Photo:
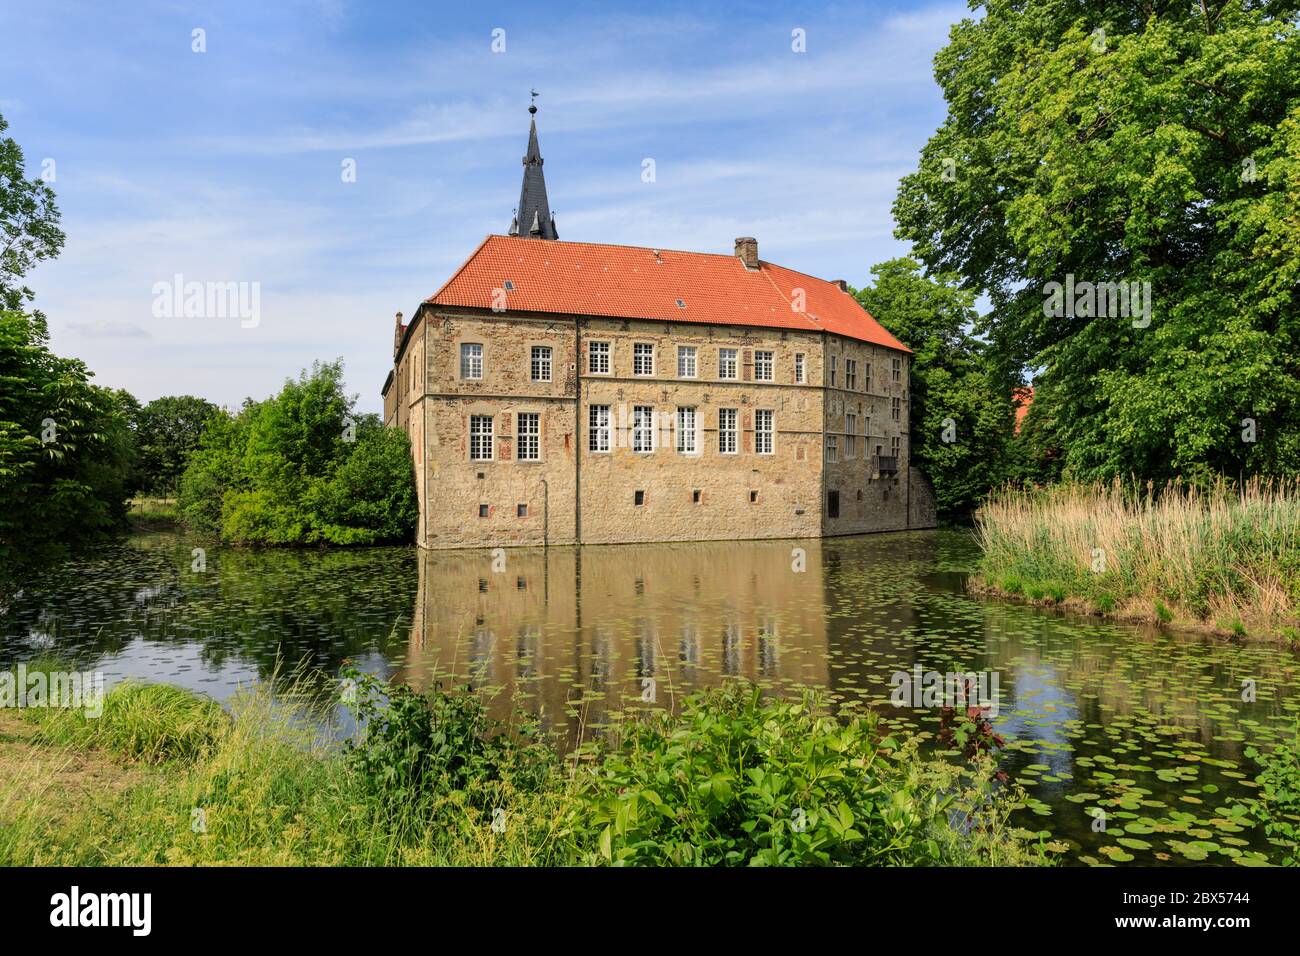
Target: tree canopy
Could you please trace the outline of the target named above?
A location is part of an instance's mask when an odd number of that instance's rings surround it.
[[[1300,469],[1300,309],[1300,62],[1294,2],[1165,4],[1055,0],[990,0],[979,17],[959,22],[934,64],[949,109],[944,123],[923,148],[918,169],[903,180],[894,208],[898,231],[930,270],[959,275],[965,288],[990,295],[993,309],[978,325],[990,343],[990,361],[1034,372],[1051,397],[1053,426],[1067,472],[1086,478],[1130,474],[1153,478],[1231,473],[1293,474]],[[1151,283],[1149,316],[1095,314],[1082,299],[1078,308],[1051,309],[1048,289],[1051,283]]]
[[[344,394],[342,362],[318,363],[295,379],[288,379],[280,393],[261,402],[248,401],[234,414],[221,413],[210,420],[181,480],[181,508],[188,525],[234,542],[274,544],[363,544],[411,541],[418,514],[414,470],[406,433],[384,427],[377,415],[355,415],[355,399]]]
[[[947,512],[970,510],[988,489],[1004,477],[1003,459],[1013,426],[1009,380],[999,378],[995,367],[987,359],[985,345],[970,333],[977,318],[973,293],[958,287],[956,276],[923,276],[918,261],[900,257],[872,268],[873,284],[855,293],[860,303],[897,338],[913,350],[910,386],[910,445],[913,459],[934,485],[939,510]]]

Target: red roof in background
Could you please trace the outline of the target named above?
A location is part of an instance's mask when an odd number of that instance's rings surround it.
[[[1034,390],[1032,386],[1013,388],[1012,396],[1015,407],[1015,431],[1019,431],[1022,421],[1026,416],[1034,397]]]
[[[511,281],[513,289],[506,292],[507,310],[829,332],[901,351],[911,351],[889,333],[847,293],[833,283],[762,261],[758,271],[747,270],[737,256],[493,235],[488,236],[450,280],[426,302],[431,304],[491,309],[493,292]],[[805,313],[791,310],[795,290],[803,290]]]

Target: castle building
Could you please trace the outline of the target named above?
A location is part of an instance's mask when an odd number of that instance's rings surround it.
[[[507,235],[490,235],[406,324],[399,312],[394,329],[394,366],[383,386],[385,423],[410,435],[420,502],[419,545],[430,549],[633,542],[812,537],[935,526],[934,493],[908,461],[909,351],[857,303],[842,280],[829,282],[761,260],[755,238],[738,238],[730,255],[559,240],[547,195],[534,115],[530,128],[520,201]]]

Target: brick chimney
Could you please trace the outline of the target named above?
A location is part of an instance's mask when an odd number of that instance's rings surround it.
[[[841,291],[847,293],[848,291],[848,285],[846,280],[840,279],[832,280],[832,284],[836,286]]]
[[[403,320],[403,313],[399,311],[395,315],[394,344],[393,349],[395,358],[400,347],[404,331]]]
[[[757,239],[750,237],[737,237],[735,241],[735,254],[749,270],[759,270],[758,247]]]

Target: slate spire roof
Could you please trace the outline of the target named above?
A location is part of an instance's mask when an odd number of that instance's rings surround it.
[[[532,115],[527,152],[522,161],[524,168],[520,199],[508,235],[551,240],[559,239],[553,214],[549,206],[543,172],[543,160],[539,149],[535,116],[537,109],[534,103],[528,109]]]

